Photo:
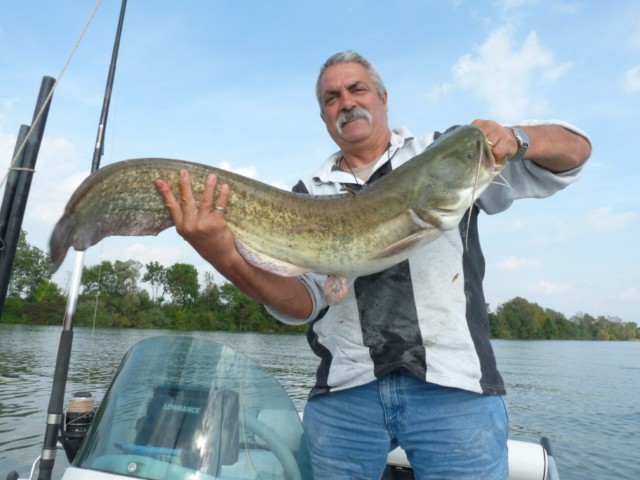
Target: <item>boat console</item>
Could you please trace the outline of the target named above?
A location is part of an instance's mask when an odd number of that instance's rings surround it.
[[[128,478],[187,480],[234,480],[243,479],[296,480],[313,478],[301,421],[293,403],[279,383],[258,363],[230,348],[212,341],[184,336],[159,336],[135,344],[125,356],[97,412],[71,468],[64,473],[63,480],[90,480]]]

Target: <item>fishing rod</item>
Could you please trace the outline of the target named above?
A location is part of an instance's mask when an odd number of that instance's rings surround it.
[[[69,291],[54,373],[52,389],[48,409],[43,447],[40,458],[38,480],[50,480],[55,462],[57,442],[63,420],[64,397],[70,361],[73,337],[73,326],[79,294],[84,260],[84,252],[77,252],[70,284]],[[115,73],[120,41],[126,8],[127,0],[122,0],[119,18],[107,81],[103,103],[92,161],[91,174],[99,169],[100,161],[104,151],[104,141],[109,108]]]

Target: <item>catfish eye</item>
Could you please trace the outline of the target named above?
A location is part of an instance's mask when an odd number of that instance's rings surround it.
[[[472,150],[470,150],[466,152],[466,155],[467,159],[472,160],[474,159],[475,155],[474,151]]]

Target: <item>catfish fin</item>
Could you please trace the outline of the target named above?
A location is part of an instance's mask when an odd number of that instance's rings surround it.
[[[263,270],[268,271],[283,276],[299,276],[308,271],[308,269],[289,263],[285,261],[268,256],[240,242],[236,238],[236,247],[243,258],[249,263]]]
[[[400,240],[387,247],[374,258],[382,258],[393,257],[411,249],[429,237],[429,232],[425,230],[422,230]]]

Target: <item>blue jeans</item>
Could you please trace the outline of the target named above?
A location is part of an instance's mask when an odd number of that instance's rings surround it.
[[[309,443],[316,480],[350,479],[377,480],[382,476],[389,451],[399,445],[405,450],[418,480],[435,479],[506,480],[508,476],[508,455],[507,450],[508,418],[502,397],[483,395],[426,383],[405,371],[399,371],[363,386],[314,397],[307,402],[303,418],[306,435]]]

